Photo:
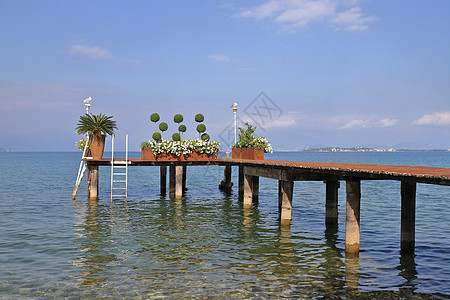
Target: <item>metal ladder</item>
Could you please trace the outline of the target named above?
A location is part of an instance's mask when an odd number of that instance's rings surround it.
[[[76,195],[80,184],[86,170],[86,163],[84,159],[92,159],[92,157],[86,157],[86,153],[88,148],[89,140],[89,135],[87,135],[85,146],[83,150],[83,152],[79,168],[76,182],[72,195],[72,200],[75,200]]]
[[[126,154],[125,160],[114,160],[114,134],[112,137],[112,143],[111,166],[111,204],[114,197],[124,197],[126,203],[127,199],[127,195],[128,167],[129,163],[128,158],[128,133],[126,136]],[[121,194],[115,194],[120,190],[125,192]]]

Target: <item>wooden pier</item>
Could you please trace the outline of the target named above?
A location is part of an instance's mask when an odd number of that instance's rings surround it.
[[[218,187],[227,191],[232,190],[231,173],[231,166],[239,166],[238,187],[239,195],[243,200],[243,206],[244,210],[251,209],[252,203],[259,195],[259,178],[264,177],[278,180],[278,203],[281,226],[290,226],[292,211],[293,187],[295,181],[324,181],[326,190],[325,209],[325,222],[327,226],[336,226],[338,221],[338,191],[341,181],[345,181],[346,187],[346,228],[345,249],[347,255],[355,256],[359,255],[360,233],[361,180],[394,180],[401,181],[401,189],[399,196],[401,203],[401,252],[414,252],[415,242],[415,226],[416,184],[420,183],[450,186],[450,169],[444,168],[359,164],[326,163],[264,160],[222,159],[211,161],[146,161],[139,159],[130,159],[129,166],[159,166],[161,193],[166,194],[167,167],[169,167],[169,190],[170,196],[180,199],[185,191],[187,166],[224,166],[224,178]],[[111,162],[107,159],[100,160],[87,160],[88,198],[97,200],[98,192],[98,165],[110,166]]]

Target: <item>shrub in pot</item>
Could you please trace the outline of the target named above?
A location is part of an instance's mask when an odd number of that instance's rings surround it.
[[[254,127],[247,122],[244,124],[248,127],[245,129],[239,127],[240,132],[239,136],[239,140],[232,147],[232,154],[233,158],[250,159],[255,159],[259,160],[264,159],[264,153],[273,153],[272,147],[265,137],[258,137],[252,136],[257,127]]]
[[[114,130],[118,129],[117,126],[116,121],[112,120],[113,116],[107,116],[104,114],[100,114],[96,115],[92,114],[85,114],[81,116],[77,125],[75,129],[77,133],[82,135],[86,134],[89,135],[89,147],[91,151],[92,156],[94,160],[98,160],[102,158],[105,142],[106,135],[114,135]]]

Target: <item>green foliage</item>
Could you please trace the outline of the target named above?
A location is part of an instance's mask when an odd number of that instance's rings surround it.
[[[168,124],[164,122],[162,122],[161,124],[160,122],[159,129],[163,132],[167,130],[168,130]]]
[[[162,140],[162,136],[161,135],[159,132],[155,132],[154,134],[153,132],[152,138],[157,142],[161,141]]]
[[[142,142],[140,146],[141,149],[147,149],[152,147],[152,143],[149,141],[144,141],[146,142]]]
[[[183,120],[183,116],[180,114],[176,114],[174,117],[174,122],[178,124],[182,122]]]
[[[93,135],[113,135],[115,129],[118,129],[115,121],[112,120],[113,116],[107,116],[103,114],[96,115],[92,114],[87,114],[80,116],[80,119],[75,129],[77,133],[82,135],[86,134]]]
[[[203,122],[204,121],[204,117],[203,115],[199,113],[200,114],[196,114],[195,117],[195,121],[199,123]]]
[[[231,147],[234,148],[247,148],[252,147],[265,149],[263,150],[268,153],[272,153],[273,151],[271,144],[269,143],[265,137],[257,137],[253,136],[254,131],[255,133],[256,127],[251,126],[248,122],[244,124],[248,127],[244,129],[240,127],[238,128],[240,132],[239,137],[239,139],[236,144]]]
[[[199,133],[205,132],[206,130],[206,126],[203,124],[199,124],[196,129]]]
[[[178,131],[180,132],[184,132],[182,133],[186,132],[187,129],[185,125],[181,125],[178,127]]]
[[[181,139],[181,137],[179,133],[174,133],[172,136],[172,140],[175,141],[180,141]]]
[[[201,139],[204,141],[209,141],[210,140],[210,136],[206,133],[204,133],[201,135]]]
[[[82,151],[84,151],[84,149],[86,145],[87,139],[83,138],[82,137],[78,143],[77,141],[77,148]],[[88,147],[89,149],[89,146]]]
[[[151,121],[156,123],[157,122],[160,120],[160,117],[158,113],[153,113],[152,115],[151,113],[150,119]]]

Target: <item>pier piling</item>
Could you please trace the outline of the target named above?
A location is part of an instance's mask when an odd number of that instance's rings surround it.
[[[169,168],[169,197],[174,197],[175,195],[175,183],[176,179],[175,174],[175,167],[174,165],[170,165]]]
[[[179,165],[175,166],[175,198],[177,199],[181,199],[183,194],[183,167],[184,166]]]
[[[401,253],[413,253],[415,246],[415,217],[416,195],[416,182],[406,181],[401,181]]]
[[[280,222],[281,226],[290,226],[292,210],[293,187],[293,181],[289,181],[279,180],[279,195],[280,217]]]
[[[220,184],[219,185],[219,189],[220,189],[228,193],[230,193],[232,189],[233,183],[231,180],[232,174],[232,166],[230,165],[228,165],[224,167],[224,177]]]
[[[345,250],[347,255],[355,256],[359,256],[360,230],[360,209],[361,189],[360,180],[356,179],[346,179],[346,191],[347,195],[346,204],[346,229],[345,246]]]
[[[97,200],[98,196],[98,181],[99,183],[98,176],[98,165],[87,164],[87,191],[88,199],[91,200]]]
[[[253,185],[253,176],[249,175],[245,175],[244,178],[244,190],[243,207],[246,208],[250,208],[252,203]]]
[[[167,166],[160,166],[160,194],[162,195],[166,195],[167,189],[166,185],[167,179]]]
[[[338,180],[327,180],[326,182],[325,180],[326,186],[326,205],[325,203],[326,213],[325,222],[326,226],[337,226],[338,222],[338,190],[340,186],[340,184]]]
[[[243,197],[244,193],[244,167],[242,166],[238,166],[238,181],[239,197]]]

